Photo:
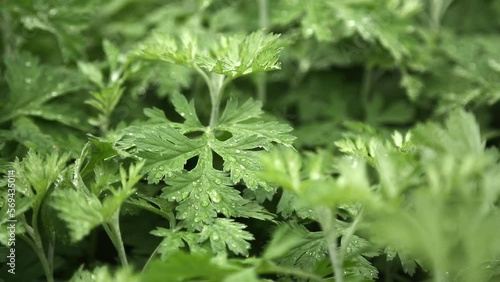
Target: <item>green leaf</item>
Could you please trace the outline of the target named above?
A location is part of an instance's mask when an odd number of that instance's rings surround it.
[[[128,174],[123,168],[120,168],[121,188],[119,189],[110,188],[110,194],[101,201],[96,195],[92,194],[84,188],[77,189],[73,189],[66,187],[57,190],[52,194],[53,198],[51,204],[53,208],[59,212],[59,217],[66,222],[70,231],[72,241],[75,242],[79,241],[89,234],[92,229],[102,224],[109,223],[120,209],[125,200],[134,192],[133,186],[138,182],[141,177],[140,171],[142,167],[142,163],[135,165],[130,165]]]
[[[54,152],[48,155],[44,156],[35,152],[30,150],[24,159],[20,163],[17,159],[12,166],[16,171],[19,178],[27,185],[33,189],[32,191],[25,190],[26,195],[36,195],[37,200],[41,201],[50,187],[58,178],[61,171],[65,168],[68,155],[66,154],[61,155],[57,152]]]
[[[18,9],[20,20],[26,29],[31,30],[42,30],[50,33],[56,38],[63,55],[66,60],[73,59],[82,55],[86,45],[85,38],[81,35],[91,23],[91,19],[95,14],[97,1],[88,1],[70,0],[63,2],[56,0],[34,0],[32,1],[25,1],[18,4]]]
[[[40,109],[49,103],[53,99],[66,95],[81,88],[85,85],[77,72],[61,67],[48,66],[39,64],[39,59],[25,52],[15,56],[13,55],[6,58],[6,78],[10,91],[6,105],[0,109],[0,123],[25,115],[34,115],[53,120],[54,112],[50,111],[41,112]],[[65,115],[68,118],[74,118],[71,114],[66,112]],[[53,109],[52,110],[60,114],[60,109]],[[46,117],[47,113],[51,115]]]
[[[158,228],[155,230],[151,231],[151,234],[156,236],[163,237],[162,241],[160,244],[158,251],[161,255],[161,260],[165,261],[172,255],[176,253],[187,244],[190,248],[191,252],[195,253],[199,249],[196,244],[197,242],[198,236],[192,233],[186,232],[176,232],[168,229],[162,228]]]
[[[101,87],[104,85],[103,78],[101,71],[97,65],[92,63],[79,61],[78,63],[78,67],[81,72],[92,82],[98,86]]]
[[[269,259],[269,260],[284,256],[291,250],[301,244],[303,239],[301,235],[295,230],[288,226],[282,225],[275,231],[271,241],[267,246],[262,256],[263,259]]]
[[[123,140],[119,144],[119,148],[126,149],[136,147],[137,152],[134,154],[139,157],[148,160],[144,168],[148,171],[148,181],[157,183],[166,176],[172,176],[174,172],[182,171],[187,160],[199,154],[202,150],[203,145],[203,140],[199,139],[191,139],[187,137],[166,122],[161,125],[133,126],[127,129]]]
[[[133,282],[137,282],[142,281],[139,275],[135,273],[129,268],[120,268],[115,271],[110,271],[107,266],[102,266],[94,269],[92,271],[84,270],[81,268],[77,270],[69,281],[72,282],[103,282],[112,281]]]
[[[146,281],[156,282],[165,281],[165,276],[171,281],[191,281],[195,279],[201,279],[208,282],[216,282],[223,281],[225,277],[237,272],[242,268],[238,266],[229,264],[228,262],[215,262],[210,255],[196,254],[189,254],[178,252],[171,255],[168,260],[164,262],[156,261],[150,264],[150,265],[145,271],[142,278]]]
[[[261,187],[272,191],[271,186],[258,175],[262,168],[257,161],[260,151],[277,143],[289,145],[293,138],[287,133],[292,129],[275,121],[269,121],[262,118],[261,104],[250,100],[240,106],[234,99],[229,101],[220,124],[212,128],[203,127],[197,117],[194,105],[179,95],[173,95],[172,99],[175,108],[184,119],[183,123],[170,122],[160,110],[147,110],[146,115],[151,119],[146,124],[128,127],[125,131],[124,138],[119,142],[119,147],[146,161],[144,168],[148,175],[148,181],[156,183],[164,178],[168,186],[163,189],[162,197],[178,204],[176,217],[182,221],[181,226],[192,232],[200,231],[209,238],[207,227],[220,229],[243,228],[243,225],[229,223],[217,218],[221,214],[227,217],[248,217],[271,221],[272,216],[256,203],[243,198],[238,191],[232,187],[243,180],[250,189]],[[248,233],[239,230],[240,241],[237,246],[232,247],[233,241],[229,241],[228,249],[237,253],[245,253],[249,243],[241,243],[250,238]],[[224,161],[222,172],[214,167],[214,153],[220,155]],[[212,242],[214,252],[225,252],[224,241]],[[233,136],[223,142],[215,137],[221,132],[230,132]],[[188,171],[184,167],[187,161],[193,157],[197,158],[194,168]],[[202,136],[188,137],[184,134],[192,132],[202,132]],[[245,128],[255,128],[255,130],[249,130]]]
[[[295,225],[291,227],[303,238],[302,244],[293,248],[283,256],[277,259],[278,264],[285,267],[299,269],[309,273],[313,273],[319,262],[327,257],[327,245],[322,232],[310,232],[301,226]]]
[[[153,38],[140,47],[139,56],[146,59],[162,61],[184,65],[193,68],[201,68],[209,72],[220,74],[233,78],[255,72],[267,71],[279,69],[278,57],[282,48],[279,43],[277,35],[267,35],[259,31],[250,34],[246,36],[240,35],[227,36],[221,35],[217,35],[211,38],[207,35],[203,36],[185,32],[181,34],[178,38],[156,34]]]
[[[255,238],[248,232],[243,229],[247,227],[240,223],[234,222],[234,220],[222,218],[218,218],[210,225],[205,225],[200,234],[200,241],[210,240],[212,251],[215,253],[224,253],[226,247],[234,253],[244,255],[248,255],[248,251],[250,244],[246,242]]]
[[[188,102],[185,96],[178,94],[174,94],[170,97],[177,113],[184,119],[184,123],[177,125],[185,132],[192,132],[197,130],[201,130],[204,128],[199,119],[196,112],[195,106],[193,101]]]
[[[466,154],[481,155],[484,150],[484,144],[481,138],[479,127],[473,115],[462,110],[456,110],[450,114],[445,123],[445,129],[434,123],[418,126],[413,132],[412,140],[428,147],[432,149],[450,153],[458,157],[461,157]]]
[[[52,207],[57,210],[61,219],[65,221],[70,231],[71,238],[73,242],[79,241],[89,234],[90,231],[105,221],[104,217],[100,212],[102,206],[98,199],[92,195],[87,195],[81,191],[70,189],[65,190],[60,190],[53,193]]]
[[[110,71],[114,71],[118,70],[118,64],[119,66],[121,56],[120,51],[117,46],[108,40],[104,39],[106,40],[103,40],[103,49],[105,53],[107,61],[110,67]]]

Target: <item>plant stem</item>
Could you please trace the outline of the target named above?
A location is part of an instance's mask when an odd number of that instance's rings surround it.
[[[208,86],[211,100],[211,112],[209,126],[211,127],[215,126],[218,121],[219,116],[220,106],[221,99],[223,95],[223,91],[225,87],[229,81],[229,79],[225,79],[225,76],[220,74],[212,73],[210,78],[208,74],[199,67],[197,65],[193,65],[193,67],[202,77]]]
[[[145,271],[150,263],[156,255],[159,250],[160,246],[161,246],[161,242],[160,242],[148,259],[144,266],[142,271]]]
[[[55,244],[55,233],[52,233],[49,244],[47,254],[48,262],[51,274],[54,270],[54,262]]]
[[[53,282],[54,280],[50,265],[45,253],[42,241],[38,227],[38,216],[40,209],[40,203],[34,205],[33,209],[32,222],[32,229],[31,236],[33,240],[34,244],[34,249],[38,256],[43,267],[46,278],[48,282]],[[41,198],[43,199],[45,195],[42,195]]]
[[[337,235],[336,228],[334,212],[328,207],[319,207],[315,209],[318,220],[322,229],[324,233],[325,238],[327,242],[327,246],[336,282],[343,282],[343,263],[338,253]]]
[[[369,97],[371,89],[373,71],[371,66],[365,66],[362,83],[361,93],[360,95],[361,99],[361,103],[362,103],[365,116],[365,120],[367,119],[369,104]]]
[[[320,277],[316,275],[307,273],[302,271],[288,268],[281,267],[272,263],[268,263],[270,264],[265,267],[269,269],[265,269],[261,274],[268,273],[282,274],[295,276],[300,278],[307,279],[311,281],[322,281],[324,280]]]
[[[269,25],[269,1],[267,0],[258,0],[259,14],[259,25],[261,29],[267,29]]]
[[[10,15],[6,7],[8,6],[7,2],[10,0],[3,0],[2,5],[4,8],[2,12],[2,21],[1,25],[2,33],[2,37],[4,52],[4,58],[10,55],[13,49],[13,46],[11,46],[12,34]]]
[[[122,266],[127,267],[128,263],[124,246],[121,235],[119,223],[119,210],[113,215],[112,222],[108,224],[103,224],[103,226],[105,230],[112,242],[118,254],[120,262]]]
[[[262,30],[267,30],[269,27],[269,4],[268,0],[258,0],[259,14],[259,25]],[[265,103],[267,96],[267,75],[265,72],[258,74],[257,79],[257,91],[258,99],[263,103]]]
[[[44,251],[42,241],[40,236],[36,231],[33,239],[34,243],[34,249],[38,256],[42,265],[46,278],[48,282],[52,282],[54,281],[53,274],[51,270],[51,268]]]
[[[448,8],[453,1],[454,0],[430,0],[430,24],[433,29],[437,31],[441,28],[441,23],[445,13]]]
[[[31,239],[26,236],[27,235],[21,234],[22,235],[18,235],[27,242],[33,249],[37,255],[42,265],[47,282],[54,282],[54,279],[52,273],[51,268],[47,259],[44,253],[43,246],[41,248],[41,241],[37,235],[38,239],[33,238]]]
[[[360,221],[363,216],[363,209],[361,209],[356,216],[354,220],[349,228],[347,232],[343,237],[341,241],[340,251],[339,255],[339,259],[340,261],[344,261],[347,249]]]
[[[223,92],[223,89],[225,85],[224,80],[224,76],[219,74],[212,74],[212,78],[210,81],[209,88],[211,100],[212,110],[211,108],[210,124],[209,122],[210,127],[212,127],[216,125],[218,121],[220,108],[220,104]]]

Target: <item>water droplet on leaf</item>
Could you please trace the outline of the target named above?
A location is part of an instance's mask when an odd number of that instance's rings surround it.
[[[217,191],[213,190],[209,192],[209,194],[211,201],[215,203],[219,203],[221,201],[221,197],[219,193]]]

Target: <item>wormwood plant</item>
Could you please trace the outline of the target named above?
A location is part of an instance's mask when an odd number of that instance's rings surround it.
[[[199,0],[143,1],[121,0],[30,0],[16,1],[0,0],[1,63],[0,144],[1,197],[0,206],[0,279],[7,281],[205,281],[222,282],[243,281],[499,281],[500,268],[499,213],[500,175],[498,111],[500,67],[499,47],[500,5],[494,1],[436,0],[361,0],[261,0],[251,1]]]

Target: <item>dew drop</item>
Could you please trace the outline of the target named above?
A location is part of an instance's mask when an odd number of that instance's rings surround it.
[[[202,220],[198,217],[195,217],[194,220],[197,224],[199,222]]]
[[[218,179],[218,178],[213,181],[218,185],[220,185],[222,183],[221,179]]]
[[[210,204],[206,201],[202,201],[201,204],[202,207],[206,207]]]
[[[161,167],[160,165],[158,169],[162,171],[166,168],[162,165]]]
[[[219,193],[217,191],[213,190],[209,192],[209,194],[211,201],[215,203],[219,203],[221,201],[221,197]]]
[[[235,152],[238,154],[241,153],[241,150],[237,149],[236,150]]]
[[[216,241],[220,240],[219,239],[219,238],[218,234],[214,233],[211,235],[211,240]]]
[[[159,173],[157,173],[153,176],[156,178],[161,178],[162,176],[162,174],[158,172]]]
[[[25,78],[25,83],[27,84],[31,84],[32,83],[32,79],[28,78]]]

